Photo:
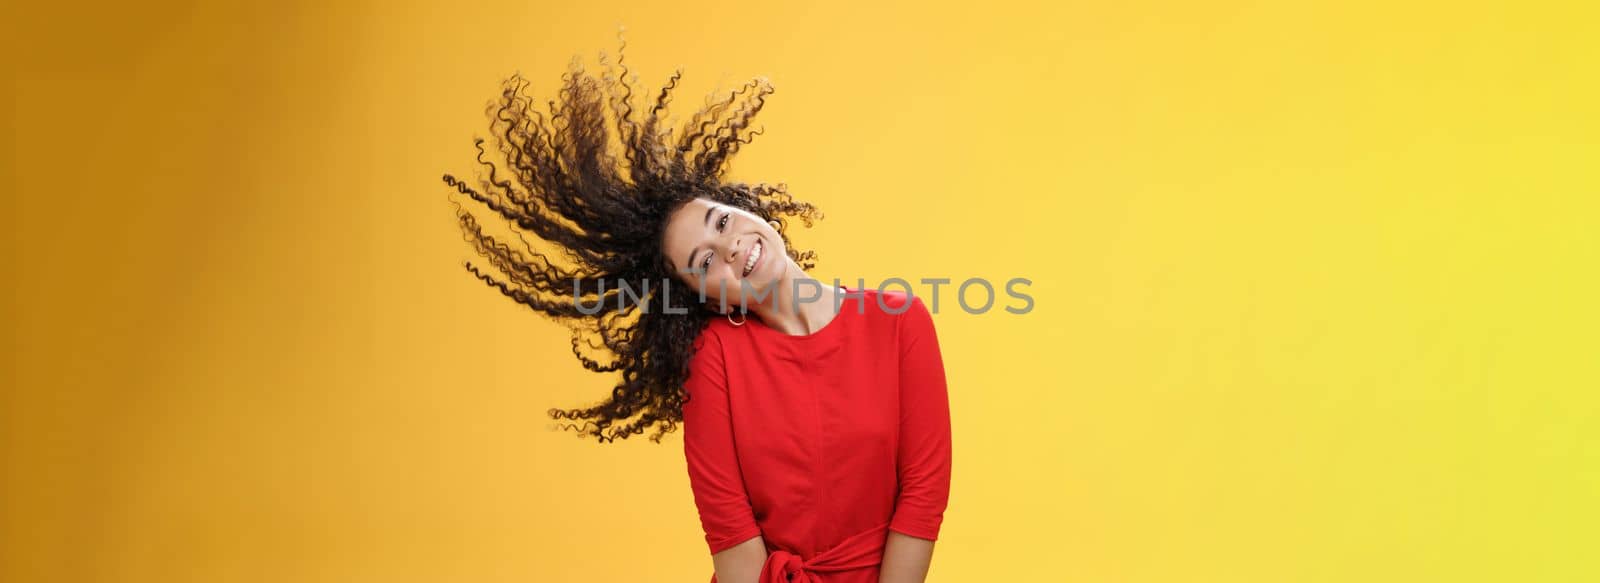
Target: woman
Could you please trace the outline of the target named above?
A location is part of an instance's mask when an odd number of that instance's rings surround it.
[[[931,317],[921,300],[904,293],[824,285],[807,274],[815,253],[793,249],[785,232],[788,218],[811,225],[821,212],[787,194],[785,186],[723,181],[724,166],[758,132],[746,129],[774,89],[760,77],[696,113],[677,135],[661,121],[681,71],[674,74],[641,120],[633,106],[634,86],[619,50],[620,78],[608,66],[600,80],[585,74],[576,57],[547,119],[523,93],[526,82],[514,74],[489,112],[499,163],[489,161],[481,138],[474,141],[487,175],[476,189],[447,174],[444,182],[561,250],[555,257],[535,250],[524,238],[520,249],[485,234],[470,212],[458,208],[458,219],[479,253],[509,278],[503,282],[467,262],[467,270],[501,293],[571,326],[573,352],[589,371],[622,373],[609,398],[590,408],[549,411],[553,418],[585,421],[566,427],[606,442],[655,427],[654,442],[683,422],[684,451],[693,497],[713,562],[713,583],[923,581],[947,504],[951,467],[950,422],[943,366]]]

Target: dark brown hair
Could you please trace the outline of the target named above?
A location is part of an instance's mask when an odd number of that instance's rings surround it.
[[[509,221],[522,245],[515,247],[484,233],[474,215],[456,202],[456,213],[467,240],[506,280],[498,279],[467,260],[465,270],[506,296],[570,327],[572,352],[588,371],[622,374],[609,397],[588,408],[548,410],[551,418],[585,422],[561,426],[606,442],[657,427],[650,439],[656,443],[682,420],[683,386],[693,343],[713,314],[697,305],[698,290],[678,280],[662,253],[662,231],[669,214],[697,196],[741,208],[775,222],[791,257],[805,269],[813,268],[815,252],[794,250],[785,234],[788,218],[798,218],[809,228],[822,214],[813,205],[792,199],[784,184],[750,184],[722,180],[726,165],[740,147],[763,132],[748,127],[775,89],[760,76],[718,99],[712,99],[676,132],[662,119],[683,70],[676,70],[640,120],[633,105],[637,76],[630,80],[624,60],[625,39],[618,50],[618,77],[600,52],[605,71],[599,79],[585,73],[576,55],[546,118],[524,91],[528,84],[518,72],[503,82],[501,96],[487,108],[494,148],[492,155],[481,136],[473,140],[482,169],[475,188],[447,173],[442,180],[459,191]],[[556,257],[536,250],[523,231],[560,250]],[[617,293],[624,281],[638,296]],[[686,309],[687,314],[667,312],[668,296],[675,311]]]

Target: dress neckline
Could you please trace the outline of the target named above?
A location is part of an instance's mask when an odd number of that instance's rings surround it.
[[[851,308],[848,304],[853,300],[859,299],[863,292],[858,291],[852,296],[848,287],[843,285],[837,285],[837,289],[845,293],[840,303],[839,310],[830,321],[821,328],[809,334],[801,335],[792,335],[768,326],[758,318],[750,318],[747,323],[764,334],[795,342],[808,342],[832,336],[843,327],[840,322]]]

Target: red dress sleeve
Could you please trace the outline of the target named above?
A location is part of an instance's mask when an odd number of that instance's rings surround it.
[[[944,367],[932,318],[920,299],[913,296],[911,306],[899,317],[900,423],[897,458],[899,489],[890,529],[907,535],[930,540],[937,539],[948,500],[952,459],[950,414]]]
[[[735,453],[735,445],[722,347],[714,332],[708,328],[696,339],[685,385],[687,398],[683,405],[684,450],[691,489],[710,552],[715,554],[760,534]]]

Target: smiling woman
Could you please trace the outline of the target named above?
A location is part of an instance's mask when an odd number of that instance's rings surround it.
[[[774,261],[769,258],[786,255],[788,249],[775,221],[766,221],[747,210],[697,197],[671,214],[663,236],[663,249],[669,261],[682,256],[682,272],[688,275],[686,280],[708,304],[715,304],[719,312],[727,313],[736,306],[743,311],[775,295],[787,301],[784,305],[796,303],[788,296],[794,291],[781,288],[778,283],[804,278],[805,274],[795,263]]]
[[[632,83],[608,70],[601,81],[584,74],[576,60],[547,122],[514,76],[490,114],[498,161],[491,161],[481,139],[474,142],[488,175],[476,189],[447,174],[445,182],[561,252],[559,262],[523,240],[519,249],[485,234],[470,211],[457,210],[470,242],[508,279],[498,279],[468,261],[466,270],[507,296],[571,326],[573,352],[589,371],[622,373],[608,400],[592,408],[549,411],[554,418],[586,421],[562,426],[607,442],[655,427],[654,442],[682,422],[686,468],[717,581],[870,583],[923,580],[947,505],[951,467],[950,418],[940,349],[930,312],[911,294],[824,286],[807,274],[815,254],[790,247],[784,221],[796,217],[809,226],[821,212],[789,196],[783,186],[726,182],[721,178],[726,161],[756,133],[745,130],[773,90],[763,79],[756,79],[695,114],[680,135],[659,126],[678,75],[660,92],[642,120],[635,118]],[[802,284],[822,292],[803,301],[795,297]],[[607,153],[620,141],[622,161]],[[608,355],[591,359],[584,345]]]
[[[557,259],[525,243],[519,249],[484,232],[474,214],[458,205],[458,221],[478,253],[508,278],[500,280],[469,261],[464,265],[470,273],[512,299],[567,324],[572,330],[572,351],[588,370],[623,374],[610,399],[595,407],[550,411],[553,418],[586,421],[583,425],[563,425],[605,443],[656,428],[650,440],[657,441],[679,421],[680,393],[692,341],[715,312],[696,310],[671,318],[667,298],[689,299],[697,294],[663,251],[662,232],[675,210],[709,201],[743,211],[763,225],[775,224],[769,235],[787,250],[784,220],[796,217],[809,226],[822,214],[811,204],[793,200],[784,185],[750,184],[722,181],[726,162],[758,132],[746,130],[773,90],[764,79],[755,79],[694,114],[675,138],[673,129],[661,127],[681,70],[660,90],[649,110],[634,107],[631,97],[637,94],[619,48],[620,77],[608,68],[601,80],[587,74],[575,58],[547,118],[524,91],[529,83],[517,74],[505,81],[501,97],[490,107],[492,154],[481,137],[473,142],[487,175],[475,188],[447,173],[444,182],[503,217],[513,226],[560,247]],[[790,250],[790,260],[810,269],[814,252]],[[619,282],[641,291],[656,284],[655,293],[622,295]],[[592,315],[579,310],[580,302],[604,306]],[[585,353],[585,346],[603,353],[596,359]],[[620,146],[624,161],[607,153]]]

